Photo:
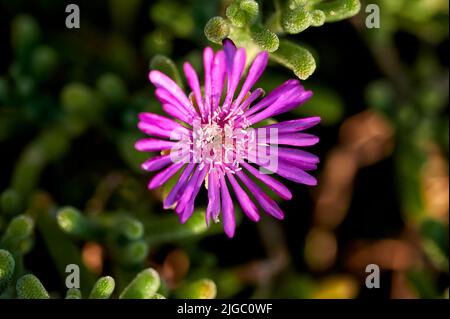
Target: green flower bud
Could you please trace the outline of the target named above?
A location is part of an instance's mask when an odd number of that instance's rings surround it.
[[[1,242],[2,246],[6,248],[10,251],[14,252],[18,250],[20,251],[20,246],[22,242],[28,238],[32,234],[34,226],[34,222],[31,218],[24,215],[21,215],[16,217],[11,221],[2,237]]]
[[[41,79],[45,79],[55,71],[57,64],[58,60],[58,56],[55,50],[51,47],[42,45],[36,48],[33,52],[31,58],[31,66],[33,74],[36,78]]]
[[[67,290],[65,299],[81,299],[82,297],[81,291],[79,289],[73,288],[71,288]]]
[[[89,296],[89,299],[109,299],[112,294],[114,290],[115,286],[115,282],[113,278],[109,276],[105,276],[98,279],[93,288]]]
[[[271,54],[272,58],[279,63],[293,70],[296,76],[303,80],[307,79],[314,71],[316,67],[316,64],[314,58],[310,52],[304,48],[286,40],[280,41],[279,49]]]
[[[11,215],[16,215],[20,210],[22,206],[22,204],[20,196],[17,192],[17,191],[11,188],[4,190],[0,197],[0,199],[1,211],[6,214]]]
[[[334,0],[332,1],[324,1],[317,3],[319,4],[314,5],[314,9],[317,9],[323,11],[326,17],[326,22],[333,22],[342,20],[351,17],[355,15],[360,11],[361,5],[359,0]]]
[[[258,17],[259,9],[258,3],[253,0],[235,0],[231,5],[227,7],[226,11],[226,15],[233,25],[240,27],[251,25],[255,22]]]
[[[194,299],[215,299],[217,291],[216,284],[212,280],[208,279],[202,279],[184,285],[177,291],[177,295],[179,298]]]
[[[206,38],[212,42],[220,44],[222,40],[228,37],[230,32],[230,27],[227,21],[221,17],[217,16],[210,19],[205,26],[204,31]]]
[[[269,52],[273,52],[277,50],[279,46],[279,39],[276,34],[271,31],[268,29],[260,25],[255,25],[250,28],[250,35],[253,41],[263,50],[265,50]]]
[[[284,30],[288,33],[292,34],[296,34],[302,32],[310,26],[312,21],[312,17],[310,13],[303,5],[292,10],[287,7],[283,12],[281,19],[282,26]]]
[[[40,281],[37,277],[31,274],[28,274],[18,279],[16,286],[17,297],[20,299],[49,299],[50,297],[48,293]]]
[[[311,13],[311,25],[315,27],[321,26],[325,23],[326,17],[324,12],[320,10],[313,10]]]
[[[158,289],[160,285],[160,278],[158,273],[152,268],[148,268],[138,274],[123,291],[120,295],[118,299],[150,299],[154,296]]]
[[[175,64],[171,59],[166,56],[158,54],[154,56],[150,62],[149,66],[151,70],[158,70],[162,72],[168,76],[176,82],[180,87],[181,88],[183,88],[183,83],[180,76],[178,69]]]
[[[118,102],[122,101],[126,98],[128,94],[126,86],[124,82],[121,78],[114,74],[110,73],[106,73],[99,77],[96,83],[97,89],[102,96],[109,102]]]
[[[7,251],[2,249],[0,249],[0,295],[9,283],[13,275],[15,267],[15,261],[11,254]]]

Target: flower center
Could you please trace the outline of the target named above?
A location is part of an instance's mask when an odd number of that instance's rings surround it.
[[[226,170],[228,166],[223,164],[230,164],[234,166],[231,170],[235,170],[239,168],[239,164],[245,157],[245,148],[248,135],[246,131],[239,128],[237,129],[229,122],[222,125],[214,121],[210,123],[194,123],[193,134],[193,146],[194,160],[202,165],[209,164],[211,169],[214,165],[223,166]]]

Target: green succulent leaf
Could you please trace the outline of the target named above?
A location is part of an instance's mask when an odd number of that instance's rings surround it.
[[[355,15],[360,11],[361,5],[360,0],[334,0],[330,1],[323,1],[318,3],[314,5],[314,9],[322,10],[326,18],[326,22],[333,22],[342,20],[351,17]]]
[[[314,71],[316,67],[315,59],[311,53],[306,49],[287,40],[281,40],[279,47],[277,51],[271,53],[271,58],[277,62],[292,70],[296,76],[303,80],[307,79]]]
[[[228,37],[230,32],[230,27],[228,21],[223,18],[219,16],[218,16],[211,18],[206,24],[204,30],[205,35],[209,41],[219,44],[220,44],[222,40]]]
[[[258,18],[259,6],[257,2],[253,0],[236,0],[226,8],[226,15],[233,25],[237,27],[242,27],[252,25],[256,20]]]
[[[109,299],[112,294],[114,290],[115,286],[115,282],[113,278],[109,276],[105,276],[98,279],[96,283],[95,283],[89,296],[89,299]]]
[[[0,249],[0,295],[9,283],[13,275],[15,267],[15,261],[11,253],[6,250]]]
[[[47,291],[37,277],[31,274],[27,274],[18,279],[16,286],[17,295],[19,299],[49,299],[50,297]]]
[[[216,285],[212,280],[208,279],[201,279],[186,284],[181,287],[176,293],[177,297],[181,298],[192,299],[214,299],[217,293],[217,289]]]
[[[76,288],[71,288],[67,290],[65,299],[80,299],[82,298],[82,294],[80,290]]]
[[[160,278],[158,273],[152,268],[148,268],[138,274],[122,292],[119,297],[121,299],[150,299],[154,296],[158,289],[160,285]]]

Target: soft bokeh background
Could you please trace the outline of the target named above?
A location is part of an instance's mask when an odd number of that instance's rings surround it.
[[[201,278],[210,278],[217,287],[217,297],[232,298],[448,298],[448,218],[449,196],[448,165],[449,126],[448,117],[448,0],[371,0],[381,7],[381,29],[368,29],[364,26],[366,1],[362,1],[362,10],[353,18],[307,30],[287,38],[307,46],[316,58],[317,70],[302,84],[315,93],[311,101],[284,118],[314,115],[322,116],[321,125],[309,131],[320,136],[321,142],[310,150],[320,156],[321,163],[316,173],[320,184],[314,188],[287,183],[294,195],[291,202],[279,201],[286,214],[285,220],[278,221],[265,216],[257,225],[241,217],[234,240],[227,239],[220,226],[205,229],[202,212],[205,202],[199,201],[196,216],[186,225],[179,225],[173,211],[162,211],[161,196],[167,189],[150,192],[145,188],[149,177],[138,166],[148,156],[134,151],[133,144],[141,135],[136,126],[138,113],[142,111],[161,112],[147,77],[150,60],[159,55],[170,57],[179,68],[186,59],[201,71],[201,49],[210,44],[202,30],[210,17],[222,15],[230,0],[143,1],[139,0],[80,1],[81,28],[69,30],[65,26],[65,2],[56,0],[16,1],[0,0],[0,142],[1,146],[0,187],[1,196],[0,233],[3,247],[9,247],[16,259],[15,280],[25,273],[33,273],[54,297],[65,297],[65,265],[75,263],[82,266],[82,291],[89,291],[94,279],[102,275],[114,276],[118,292],[141,270],[150,266],[157,270],[163,282],[160,293],[168,297],[186,296],[183,287]],[[272,62],[258,84],[268,90],[295,76],[292,71]],[[372,263],[379,265],[381,272],[381,289],[367,289],[365,267]],[[13,230],[6,230],[12,219],[24,214],[30,218],[30,229],[12,236]],[[61,208],[71,206],[82,212],[76,219],[57,218]],[[263,17],[270,17],[276,8],[271,1],[260,1]],[[15,297],[14,288],[3,292],[2,298]]]

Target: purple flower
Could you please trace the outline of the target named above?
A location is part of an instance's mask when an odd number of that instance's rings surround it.
[[[269,215],[282,220],[284,214],[275,201],[268,196],[258,184],[264,184],[283,199],[291,199],[292,195],[288,188],[269,174],[274,173],[294,182],[316,186],[316,179],[306,172],[315,169],[319,160],[317,156],[290,146],[308,146],[316,144],[320,139],[302,131],[317,124],[321,118],[315,117],[291,120],[263,126],[257,129],[251,127],[259,122],[289,111],[304,103],[312,96],[312,92],[304,89],[298,80],[288,80],[265,97],[262,88],[250,91],[263,72],[268,62],[268,52],[262,52],[257,55],[239,89],[246,63],[246,53],[244,48],[237,49],[231,40],[226,39],[222,50],[215,53],[209,46],[203,52],[204,74],[204,86],[202,90],[196,71],[188,62],[184,63],[184,72],[192,92],[188,97],[174,81],[164,74],[156,70],[149,72],[149,79],[156,87],[155,93],[165,112],[174,119],[151,113],[140,113],[138,126],[141,131],[153,137],[139,140],[135,146],[137,150],[151,152],[160,151],[161,155],[152,157],[141,165],[145,171],[159,171],[149,182],[149,190],[162,185],[178,172],[181,172],[176,184],[164,200],[164,209],[174,208],[183,224],[193,215],[195,199],[204,182],[208,193],[208,202],[205,223],[210,224],[211,218],[215,223],[221,217],[226,235],[233,237],[235,230],[234,206],[229,185],[245,214],[253,221],[258,221],[260,217],[258,206]]]

